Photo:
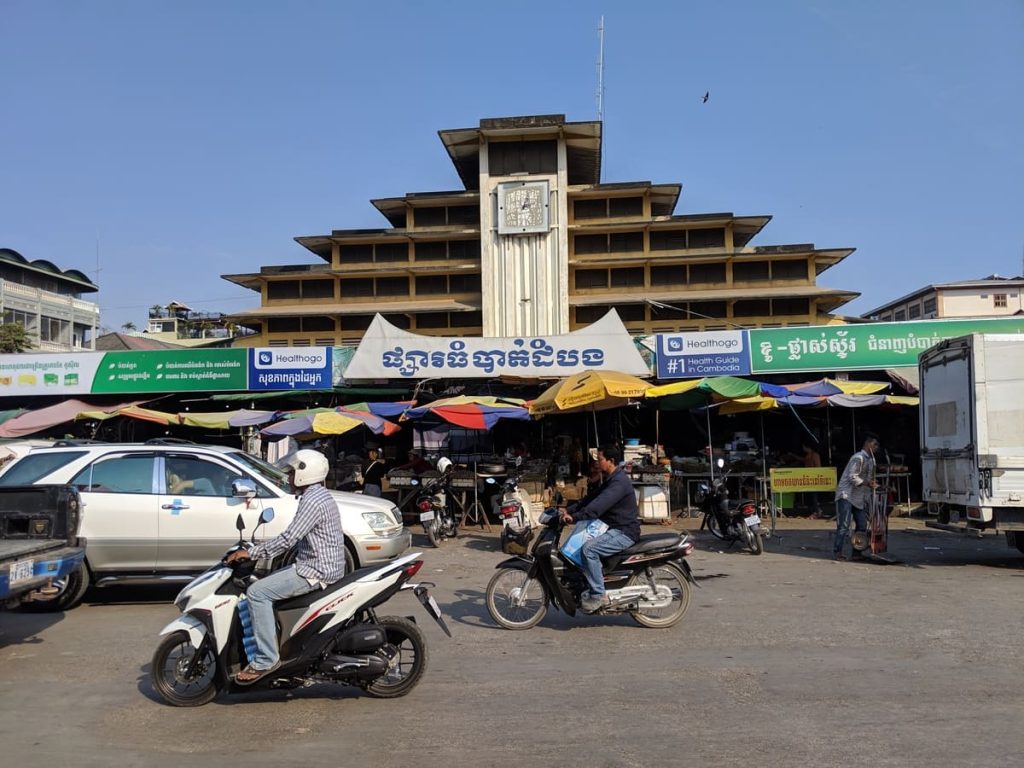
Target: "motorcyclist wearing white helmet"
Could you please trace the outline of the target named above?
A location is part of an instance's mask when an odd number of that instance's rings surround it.
[[[227,557],[228,562],[247,558],[274,557],[296,546],[296,558],[294,564],[276,571],[249,587],[247,594],[257,649],[249,665],[234,677],[238,684],[253,683],[281,665],[272,603],[323,588],[343,577],[345,564],[344,540],[339,511],[333,498],[323,484],[329,468],[327,457],[317,451],[304,449],[285,458],[290,485],[300,498],[295,517],[283,533],[247,550],[238,550]]]

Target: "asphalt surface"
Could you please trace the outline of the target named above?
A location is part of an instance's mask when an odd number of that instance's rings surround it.
[[[161,704],[149,684],[149,662],[161,628],[175,617],[174,589],[112,588],[91,591],[83,605],[63,616],[0,612],[0,729],[6,766],[152,766],[231,763],[263,765],[628,766],[1018,766],[1024,764],[1024,557],[999,537],[976,540],[924,529],[919,521],[892,518],[889,550],[899,564],[838,563],[831,560],[831,526],[826,522],[788,519],[762,557],[727,548],[702,533],[691,561],[700,584],[684,622],[669,630],[642,629],[626,617],[567,617],[553,611],[532,631],[511,632],[497,628],[487,615],[482,596],[494,565],[501,559],[495,534],[470,529],[438,550],[425,549],[421,578],[438,582],[435,592],[455,636],[448,640],[411,596],[398,596],[381,612],[416,616],[430,644],[430,666],[420,685],[406,698],[381,702],[340,686],[222,697],[203,708],[179,709]]]

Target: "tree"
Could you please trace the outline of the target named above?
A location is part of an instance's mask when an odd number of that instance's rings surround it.
[[[0,352],[7,353],[21,353],[33,348],[32,338],[27,334],[24,324],[18,323],[5,323],[0,326]]]
[[[127,332],[136,330],[136,325],[130,320],[122,324],[121,329]]]
[[[163,305],[153,304],[149,309],[149,316],[152,318],[158,318],[165,317],[167,313]]]

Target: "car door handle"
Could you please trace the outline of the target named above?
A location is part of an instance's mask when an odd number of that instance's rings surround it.
[[[171,504],[166,504],[162,505],[162,509],[169,510],[176,510],[189,509],[189,506],[178,503],[173,503]]]

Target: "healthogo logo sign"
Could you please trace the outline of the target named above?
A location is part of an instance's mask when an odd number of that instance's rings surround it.
[[[729,375],[742,375],[750,373],[749,341],[747,332],[742,330],[705,332],[658,334],[657,353],[657,374],[659,379],[688,378]]]
[[[332,360],[330,347],[297,348],[258,348],[251,350],[249,377],[249,390],[314,389],[326,389],[332,387]]]
[[[255,349],[255,369],[272,369],[323,368],[328,365],[330,354],[330,348],[323,347],[299,350],[291,349]]]

